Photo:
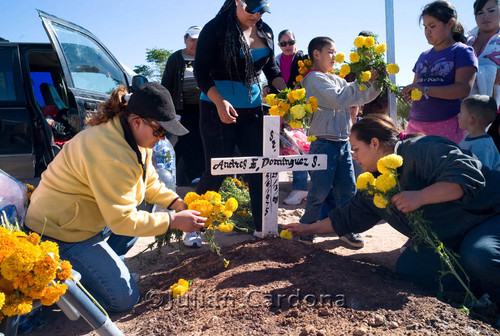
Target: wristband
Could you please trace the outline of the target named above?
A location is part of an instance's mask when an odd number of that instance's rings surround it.
[[[424,89],[424,96],[426,99],[427,100],[429,99],[428,92],[428,86],[425,86]]]

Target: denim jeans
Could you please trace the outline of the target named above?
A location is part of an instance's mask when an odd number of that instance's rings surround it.
[[[311,182],[306,205],[305,212],[300,221],[302,223],[309,224],[320,220],[321,209],[332,187],[335,203],[341,206],[347,202],[356,192],[353,163],[351,155],[351,148],[349,142],[335,142],[322,139],[318,139],[311,143],[309,154],[327,154],[327,170],[320,170],[310,171],[311,178]]]
[[[474,228],[466,234],[460,246],[459,252],[460,258],[458,259],[471,280],[471,288],[479,298],[483,293],[489,293],[491,302],[500,303],[500,215],[496,215]],[[438,287],[439,272],[441,268],[441,263],[438,255],[431,249],[419,246],[417,253],[410,246],[402,253],[397,262],[396,267],[397,273],[408,280],[430,290],[437,291]],[[462,288],[452,275],[446,275],[442,280],[444,291],[457,292],[463,292]]]
[[[107,311],[117,312],[126,311],[133,307],[139,300],[140,296],[138,288],[127,267],[123,262],[123,258],[126,253],[134,244],[138,238],[113,234],[107,228],[100,233],[84,241],[75,243],[69,243],[47,238],[58,243],[61,259],[70,261],[74,269],[80,273],[82,277],[81,282],[84,286]],[[105,240],[109,235],[109,240]]]
[[[306,191],[308,190],[307,183],[307,171],[294,171],[293,174],[292,189],[295,190],[299,190]]]
[[[261,107],[255,108],[240,108],[236,109],[238,114],[237,122],[233,124],[223,124],[219,117],[216,106],[212,103],[202,100],[200,103],[200,129],[205,155],[205,170],[197,187],[196,192],[200,194],[210,190],[213,191],[218,191],[225,177],[222,175],[217,176],[211,174],[211,158],[234,157],[236,145],[242,156],[262,156],[263,124],[263,112]],[[248,174],[247,178],[251,200],[252,213],[255,223],[255,228],[258,232],[262,230],[262,174]]]

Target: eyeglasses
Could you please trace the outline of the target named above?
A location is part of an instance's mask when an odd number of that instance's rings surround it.
[[[153,129],[153,136],[158,137],[162,137],[166,136],[168,132],[161,126],[157,124],[155,123],[157,122],[151,122],[143,118],[141,118],[144,122],[147,125]]]
[[[263,15],[265,12],[263,8],[262,8],[256,12],[251,11],[253,10],[248,9],[248,7],[244,1],[243,0],[239,0],[240,5],[241,5],[248,14],[256,14]]]
[[[292,40],[288,41],[282,41],[277,44],[282,47],[286,47],[287,45],[291,46],[295,45],[296,41],[295,40]]]

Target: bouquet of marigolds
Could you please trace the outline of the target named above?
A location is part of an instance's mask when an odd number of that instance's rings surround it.
[[[248,184],[240,179],[230,177],[226,177],[221,186],[219,192],[224,202],[225,202],[231,198],[237,199],[238,207],[231,218],[235,229],[248,233],[254,231],[254,222],[251,210],[250,196],[249,191]]]
[[[266,103],[271,106],[269,112],[270,115],[283,117],[283,118],[293,129],[308,128],[308,120],[318,108],[318,102],[316,98],[312,96],[308,99],[306,97],[306,90],[302,88],[293,90],[289,88],[281,91],[277,94],[270,94],[266,96]]]
[[[231,232],[235,226],[230,219],[238,208],[238,203],[236,199],[231,197],[224,202],[220,193],[212,191],[207,191],[204,195],[199,195],[194,192],[187,193],[184,200],[189,210],[195,210],[200,212],[200,216],[208,218],[205,224],[205,236],[210,245],[210,249],[218,255],[223,262],[225,267],[227,267],[229,263],[220,253],[220,248],[215,241],[214,236],[215,229],[224,232]]]
[[[42,305],[49,306],[55,303],[67,290],[67,286],[60,282],[67,280],[71,275],[71,264],[67,261],[60,260],[58,244],[48,241],[41,242],[39,234],[33,233],[27,234],[23,232],[17,224],[13,224],[2,214],[0,230],[0,321],[6,316],[21,315],[29,313],[32,309],[33,300],[40,300]]]
[[[373,36],[358,36],[354,41],[355,47],[349,56],[350,62],[345,62],[345,54],[340,52],[336,55],[335,62],[341,65],[339,73],[342,78],[353,72],[356,76],[356,80],[362,90],[366,90],[366,83],[370,81],[371,77],[371,69],[378,71],[378,77],[375,83],[376,88],[390,91],[401,100],[401,96],[398,87],[389,80],[387,73],[396,74],[399,72],[399,67],[395,64],[387,64],[384,60],[384,54],[387,49],[386,44],[378,44]]]
[[[430,222],[425,220],[422,209],[419,209],[405,213],[412,232],[412,247],[416,252],[419,244],[423,244],[427,245],[435,251],[439,256],[441,260],[443,269],[440,273],[440,278],[447,274],[452,274],[459,282],[465,290],[467,295],[465,301],[469,298],[476,302],[476,298],[469,288],[470,281],[465,271],[459,263],[457,259],[457,255],[451,250],[444,246],[437,235],[430,227]],[[373,199],[375,206],[382,209],[387,209],[387,212],[400,211],[391,204],[391,198],[395,195],[403,191],[398,179],[398,175],[397,168],[401,167],[403,163],[403,158],[396,154],[391,154],[378,160],[377,164],[377,168],[381,175],[376,178],[369,172],[365,172],[358,176],[356,185],[358,189],[368,197]],[[443,291],[442,285],[440,282],[439,294],[441,295]],[[457,268],[464,277],[464,281],[458,273]]]

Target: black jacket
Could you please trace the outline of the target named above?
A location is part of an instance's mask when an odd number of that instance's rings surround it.
[[[183,86],[184,74],[186,66],[184,59],[182,55],[182,49],[175,52],[168,57],[167,63],[161,81],[161,85],[165,87],[171,94],[176,111],[183,110]]]
[[[224,58],[224,43],[227,24],[225,18],[221,16],[217,16],[205,25],[200,34],[197,44],[195,64],[194,69],[195,75],[199,88],[206,94],[211,87],[215,86],[214,80],[221,80],[244,81],[245,77],[245,65],[243,57],[239,57],[237,61],[237,69],[231,61],[231,70],[233,78],[230,78],[229,74],[226,70],[226,64],[223,62]],[[280,70],[274,58],[274,52],[273,33],[269,26],[261,20],[256,23],[258,30],[258,35],[264,39],[271,52],[269,56],[258,60],[254,65],[258,77],[262,70],[270,83],[276,78],[281,76]]]

